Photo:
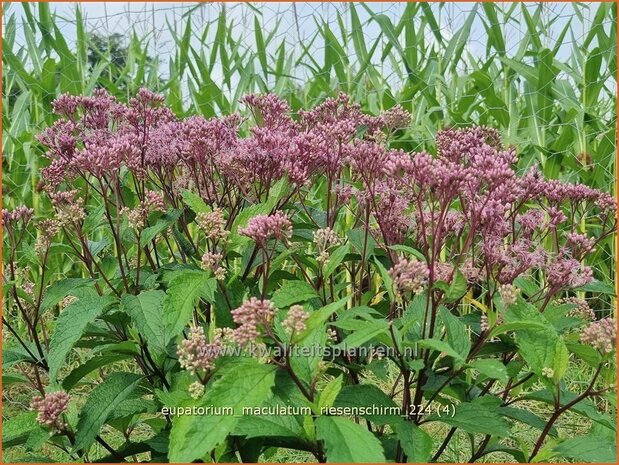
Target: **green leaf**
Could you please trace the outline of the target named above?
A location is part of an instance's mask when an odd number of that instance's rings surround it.
[[[306,322],[306,329],[298,336],[298,341],[301,341],[311,334],[312,334],[314,330],[322,325],[330,318],[332,314],[344,307],[349,299],[349,297],[345,297],[337,301],[327,305],[312,313],[310,315]]]
[[[36,416],[37,416],[36,412],[25,412],[7,420],[2,419],[2,444],[3,448],[11,447],[25,442],[30,432],[37,428]]]
[[[504,416],[516,420],[540,430],[543,430],[546,426],[546,421],[532,412],[528,410],[510,407],[500,407],[499,412]],[[558,433],[555,427],[553,427],[549,430],[549,434],[554,437],[558,437]]]
[[[326,264],[324,268],[324,279],[328,279],[342,262],[350,250],[350,243],[347,243],[343,245],[336,248],[330,255],[329,259]]]
[[[434,415],[428,419],[433,421],[437,420],[462,429],[467,432],[472,433],[489,434],[494,436],[505,437],[510,436],[510,424],[499,414],[498,407],[500,400],[493,398],[479,398],[474,401],[456,404],[454,417],[444,416],[440,418]]]
[[[467,281],[463,274],[458,270],[456,269],[453,277],[448,289],[445,294],[445,298],[448,303],[456,302],[458,300],[466,293],[467,289]]]
[[[182,211],[178,209],[174,209],[161,216],[153,226],[147,227],[142,230],[140,240],[141,244],[147,244],[156,237],[156,235],[167,229],[171,225],[173,224],[180,218]]]
[[[382,463],[386,462],[382,446],[379,440],[370,432],[364,427],[355,423],[348,419],[340,417],[335,417],[321,416],[316,421],[316,435],[319,440],[323,440],[325,444],[327,455],[327,461],[331,463]]]
[[[361,384],[359,385],[350,385],[343,388],[335,400],[334,405],[337,408],[343,408],[360,407],[368,409],[367,413],[361,416],[368,420],[380,425],[384,425],[388,424],[395,425],[401,420],[400,411],[393,399],[376,386],[368,384]],[[394,409],[381,414],[376,414],[372,413],[372,406],[379,405],[385,408]],[[395,413],[390,415],[386,413]]]
[[[275,437],[301,441],[304,435],[303,428],[293,415],[251,415],[241,417],[238,422],[234,430],[234,436],[244,436],[248,439],[254,438]],[[280,408],[287,408],[283,406]]]
[[[597,368],[601,361],[601,355],[596,349],[589,345],[576,343],[568,343],[566,345],[569,351],[573,353],[577,356],[583,360],[592,367]]]
[[[553,357],[553,362],[552,366],[554,374],[553,379],[557,382],[562,379],[566,372],[567,372],[569,360],[569,354],[568,350],[564,341],[561,337],[557,337],[555,344],[555,351]]]
[[[544,330],[548,329],[548,326],[540,322],[532,321],[513,321],[508,323],[503,323],[495,327],[490,333],[489,337],[495,337],[499,335],[507,333],[511,331],[524,330],[530,329],[531,330]]]
[[[588,435],[574,438],[567,439],[554,447],[553,451],[563,457],[570,459],[591,463],[617,463],[617,452],[615,443],[607,438],[597,436],[589,433]]]
[[[162,352],[164,351],[168,338],[165,331],[164,310],[164,300],[167,294],[160,290],[150,290],[142,292],[137,296],[128,294],[123,296],[121,302],[121,310],[126,312],[131,318],[138,332],[143,336],[150,347]]]
[[[352,246],[360,254],[362,254],[365,247],[366,258],[371,257],[374,252],[376,246],[376,242],[371,234],[367,236],[367,244],[366,241],[366,234],[363,228],[359,227],[348,231],[347,234],[350,242]]]
[[[302,416],[297,415],[283,414],[255,415],[241,416],[234,430],[234,435],[244,435],[247,439],[261,437],[276,438],[280,441],[284,442],[288,445],[280,444],[284,447],[296,448],[304,450],[310,450],[306,441],[302,423]],[[258,407],[272,409],[308,407],[304,398],[286,371],[276,373],[273,395]]]
[[[388,330],[388,325],[385,321],[375,320],[359,321],[362,326],[361,328],[351,332],[337,347],[350,349],[358,347],[378,336],[382,334],[387,334]]]
[[[320,394],[318,401],[319,410],[325,407],[330,407],[332,406],[342,387],[343,375],[340,375],[330,381]]]
[[[55,282],[46,288],[44,294],[41,305],[41,311],[43,311],[58,304],[63,299],[69,295],[71,295],[71,291],[75,289],[87,286],[92,285],[92,279],[76,278],[66,278]]]
[[[559,336],[554,328],[537,308],[521,299],[516,305],[512,305],[506,315],[508,325],[512,320],[539,323],[542,327],[519,329],[515,330],[517,346],[522,357],[529,365],[533,371],[541,375],[543,368],[552,368],[554,372],[554,380],[558,381],[564,374],[567,368],[568,352],[563,339]]]
[[[445,326],[447,342],[464,360],[468,355],[471,348],[471,344],[466,327],[458,317],[454,316],[446,307],[440,307],[440,316]]]
[[[448,356],[452,357],[458,362],[463,362],[464,360],[461,354],[456,351],[449,343],[438,339],[431,338],[429,339],[425,339],[418,342],[420,347],[429,348],[439,352],[442,352]]]
[[[493,379],[497,379],[503,382],[507,382],[508,378],[507,368],[500,361],[492,359],[479,359],[474,361],[470,365],[470,367],[478,371],[482,374],[489,378]]]
[[[307,301],[317,297],[318,295],[313,287],[305,281],[296,280],[292,281],[285,281],[280,288],[273,293],[271,300],[276,307],[281,309],[289,307],[294,304]]]
[[[211,209],[204,201],[199,195],[191,191],[183,189],[181,193],[184,203],[190,207],[193,212],[197,213],[208,213],[212,211]]]
[[[394,251],[398,251],[405,252],[414,256],[419,260],[424,261],[425,263],[426,259],[423,254],[416,249],[413,248],[409,246],[398,244],[394,245],[388,247]]]
[[[165,327],[165,333],[168,340],[178,335],[182,330],[190,319],[197,299],[210,279],[207,272],[199,270],[183,270],[175,275],[170,282],[166,296],[163,302],[163,308]]]
[[[15,346],[15,347],[4,349],[2,351],[2,364],[3,370],[14,364],[24,361],[37,362],[39,359],[33,359],[31,355],[24,348],[20,346]],[[35,355],[36,351],[33,344],[30,348],[30,352]]]
[[[70,374],[65,377],[62,383],[63,388],[67,391],[71,389],[83,378],[88,374],[97,369],[115,362],[132,357],[128,354],[119,354],[117,355],[106,355],[94,357],[72,370]]]
[[[81,337],[87,325],[95,320],[112,301],[109,296],[103,297],[83,297],[69,305],[60,315],[58,318],[55,331],[50,340],[50,347],[48,356],[49,376],[51,380],[55,380],[60,369],[66,361],[67,356],[73,346]]]
[[[115,372],[104,378],[103,382],[94,389],[88,397],[81,411],[80,417],[77,428],[73,450],[86,450],[93,442],[96,436],[108,417],[124,400],[128,398],[143,378],[142,376],[133,373]]]
[[[615,288],[611,285],[605,282],[596,280],[581,287],[577,288],[577,290],[596,293],[604,294],[613,296],[616,295]]]
[[[431,460],[431,456],[433,449],[433,441],[431,436],[418,426],[410,421],[405,421],[402,419],[395,427],[398,439],[401,441],[401,445],[408,458],[408,462],[413,463],[429,463]]]
[[[380,261],[375,256],[374,260],[389,296],[390,301],[393,302],[395,301],[395,297],[393,285],[393,280],[390,275],[388,271]]]
[[[207,393],[199,405],[203,406],[230,407],[235,415],[216,416],[208,415],[196,415],[176,416],[173,421],[172,429],[170,433],[170,447],[168,457],[171,462],[190,462],[203,457],[225,440],[228,435],[233,431],[239,420],[243,407],[254,407],[260,405],[270,396],[275,377],[275,367],[261,364],[253,359],[241,359],[222,367],[222,377],[207,386]]]

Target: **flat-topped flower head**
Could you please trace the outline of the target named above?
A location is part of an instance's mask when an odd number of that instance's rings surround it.
[[[277,211],[271,215],[259,215],[252,218],[248,221],[247,227],[239,229],[239,233],[249,237],[257,243],[264,246],[270,238],[275,238],[279,240],[289,239],[292,235],[292,224],[289,217],[281,211]]]
[[[301,305],[292,305],[289,310],[286,318],[283,322],[283,326],[288,334],[296,333],[298,334],[306,329],[306,321],[310,315]]]
[[[268,300],[261,300],[254,297],[246,301],[239,307],[231,312],[234,322],[239,326],[234,330],[233,337],[234,341],[240,345],[245,345],[249,343],[255,342],[260,335],[262,330],[265,326],[270,325],[275,313],[275,306]]]
[[[429,271],[426,264],[416,260],[409,260],[401,257],[393,266],[389,271],[392,278],[396,294],[400,296],[410,292],[416,294],[422,292],[424,287],[428,279]]]
[[[582,264],[579,260],[572,258],[568,255],[560,255],[550,259],[545,268],[548,282],[553,289],[570,288],[576,288],[589,283],[593,280],[593,272],[591,268]]]
[[[215,338],[210,344],[206,338],[204,330],[201,326],[191,326],[189,332],[188,338],[181,342],[177,352],[181,367],[189,371],[193,374],[198,370],[210,370],[213,366],[216,359],[221,356],[223,351],[221,342],[219,338]]]
[[[230,232],[225,229],[226,223],[223,210],[219,208],[215,208],[213,211],[206,213],[198,213],[196,216],[196,222],[207,238],[214,240],[225,240],[228,236]]]
[[[580,339],[584,344],[588,344],[604,354],[610,353],[615,349],[617,334],[617,323],[615,319],[608,317],[601,320],[595,321],[591,323],[581,331]]]
[[[499,286],[498,290],[503,302],[506,307],[514,304],[517,300],[520,290],[515,286],[511,284],[503,284]]]
[[[213,274],[217,280],[225,280],[226,270],[221,264],[223,259],[223,254],[219,253],[209,252],[205,252],[202,257],[201,264],[201,268],[205,270],[209,270],[213,272]]]
[[[276,128],[284,126],[289,126],[293,125],[293,121],[289,116],[291,109],[287,102],[273,94],[258,95],[256,94],[251,94],[246,96],[242,99],[242,103],[245,103],[251,110],[258,125],[270,128]]]
[[[587,322],[595,321],[595,314],[589,305],[586,300],[576,297],[567,297],[567,298],[558,299],[557,303],[561,305],[568,304],[574,307],[568,311],[567,316],[577,318]]]

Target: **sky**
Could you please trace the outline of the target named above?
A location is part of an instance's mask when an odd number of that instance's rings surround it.
[[[75,3],[51,2],[50,7],[57,15],[56,22],[70,46],[76,40],[75,11],[79,4],[89,30],[104,36],[115,32],[128,37],[131,30],[148,40],[151,55],[159,58],[165,76],[167,58],[176,50],[173,30],[184,31],[188,10],[197,9],[191,16],[193,34],[201,34],[207,24],[216,20],[222,8],[226,8],[227,18],[234,18],[238,28],[238,34],[243,35],[249,46],[254,41],[253,22],[254,11],[246,3],[227,3],[223,6],[217,3],[176,2],[172,3],[124,2],[101,2]],[[252,3],[254,9],[260,11],[263,30],[268,31],[279,21],[278,35],[283,35],[289,45],[293,46],[314,35],[317,27],[315,17],[329,23],[333,31],[338,35],[337,12],[345,23],[351,21],[347,3]],[[567,34],[564,47],[558,54],[558,59],[564,59],[572,48],[572,40],[581,40],[591,15],[585,14],[584,22],[573,15],[571,5],[564,3],[545,3],[544,7],[548,17],[558,17],[548,32],[551,37],[557,37],[567,22],[571,17],[573,37]],[[448,40],[459,30],[475,3],[431,3],[431,7],[437,18],[442,36]],[[475,56],[485,56],[486,31],[480,18],[475,18],[465,51]],[[516,20],[504,26],[509,55],[514,54],[526,32],[525,22]],[[25,43],[22,25],[25,19],[21,5],[5,3],[3,21],[14,14],[18,23],[16,38],[18,44]],[[376,13],[384,13],[396,24],[406,3],[372,3],[367,4]],[[374,21],[363,27],[363,32],[369,45],[380,35],[380,26]],[[370,16],[360,4],[356,9],[363,24]],[[314,43],[312,53],[323,54],[322,43]],[[382,70],[385,76],[390,75],[389,63],[385,63]],[[539,3],[525,4],[532,11]],[[193,38],[194,45],[199,43],[198,37]],[[381,55],[376,53],[378,62]],[[209,33],[214,33],[214,25]],[[510,3],[503,3],[507,8]]]
[[[159,52],[168,52],[173,42],[167,24],[182,24],[185,19],[182,14],[197,6],[200,13],[199,17],[205,22],[212,21],[219,13],[222,4],[212,3],[178,2],[161,3],[137,2],[89,2],[85,3],[59,2],[51,2],[50,7],[58,16],[58,22],[69,44],[74,41],[76,34],[74,20],[76,7],[79,6],[91,30],[106,33],[119,33],[124,34],[133,27],[139,33],[151,36],[154,44],[167,47]],[[253,3],[256,9],[262,12],[263,28],[280,19],[284,24],[281,30],[288,31],[292,35],[300,33],[302,37],[311,35],[317,29],[312,17],[317,14],[336,27],[336,11],[340,12],[344,20],[348,21],[347,7],[345,3],[330,2],[324,3],[301,3],[279,2],[275,3]],[[441,7],[438,3],[429,4],[439,19],[440,31],[448,38],[462,26],[467,14],[473,7],[475,3],[447,3]],[[557,35],[568,19],[573,16],[569,4],[561,3],[546,3],[547,13],[560,14],[559,20],[553,25]],[[375,3],[366,3],[374,12],[387,14],[395,23],[406,3]],[[252,12],[246,3],[225,3],[229,17],[237,17],[242,23]],[[481,21],[476,20],[473,26],[469,47],[473,53],[484,52],[476,48],[480,46],[479,37],[485,33]],[[512,23],[508,27],[506,35],[514,48],[518,46],[518,40],[526,31],[525,25]],[[9,8],[5,7],[5,21],[7,15],[14,14],[23,21],[24,15],[19,4],[11,4]],[[371,23],[363,32],[368,38],[368,43],[379,34],[379,26]],[[578,18],[573,18],[573,29],[577,34],[582,27]],[[361,6],[356,6],[362,21],[369,16]],[[247,24],[243,24],[243,29],[254,29],[249,20]],[[529,3],[530,8],[536,8],[540,3]]]

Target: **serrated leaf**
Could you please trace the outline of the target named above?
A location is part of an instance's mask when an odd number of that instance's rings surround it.
[[[611,285],[605,282],[595,280],[587,284],[576,289],[577,290],[590,292],[604,294],[613,296],[616,295],[615,288]]]
[[[24,412],[10,419],[2,420],[2,443],[3,449],[24,443],[27,439],[30,432],[37,428],[36,416],[37,416],[36,412]]]
[[[347,243],[335,249],[330,255],[329,259],[326,264],[324,268],[324,279],[328,279],[342,262],[350,250],[350,243]]]
[[[66,361],[67,356],[73,346],[81,337],[87,325],[95,320],[112,301],[109,296],[103,297],[83,297],[69,305],[60,315],[57,321],[56,328],[50,340],[50,347],[48,355],[49,375],[50,379],[55,380],[60,369]]]
[[[66,278],[55,282],[46,288],[44,294],[41,305],[41,311],[43,311],[58,304],[63,299],[69,295],[71,295],[71,291],[84,286],[92,285],[92,279],[76,278]]]
[[[617,454],[616,445],[611,441],[606,438],[599,437],[589,433],[588,435],[574,438],[567,439],[553,448],[553,451],[563,457],[579,461],[591,463],[617,463]]]
[[[430,418],[434,421],[437,420],[462,429],[467,432],[472,433],[488,434],[500,437],[506,437],[510,435],[510,424],[499,414],[498,407],[500,400],[493,398],[479,398],[475,401],[461,403],[455,406],[455,412],[453,416],[444,415],[440,418],[434,415]]]
[[[346,297],[323,307],[310,314],[306,322],[306,328],[303,332],[299,334],[297,341],[301,341],[313,333],[314,330],[325,323],[330,317],[334,313],[344,307],[349,299],[349,297]]]
[[[573,353],[577,356],[583,360],[592,367],[597,368],[601,361],[601,355],[596,349],[589,345],[576,343],[568,343],[566,345],[569,351]]]
[[[320,410],[324,407],[330,407],[332,406],[342,387],[343,375],[340,375],[329,382],[322,391],[318,400],[318,406]]]
[[[546,426],[546,421],[541,418],[532,412],[528,410],[511,407],[500,407],[498,412],[507,417],[516,420],[540,430],[543,430]],[[552,427],[549,431],[550,436],[557,437],[558,433],[555,427]]]
[[[234,429],[239,420],[238,415],[242,414],[242,407],[254,407],[261,404],[270,396],[275,376],[275,367],[261,364],[253,359],[243,359],[222,368],[223,375],[211,385],[207,386],[207,393],[199,405],[208,406],[231,407],[236,415],[215,416],[209,415],[198,415],[178,416],[174,418],[170,438],[170,447],[168,455],[170,462],[190,462],[203,457],[221,443]]]
[[[93,442],[100,429],[110,415],[118,405],[128,398],[143,378],[142,376],[134,373],[115,372],[104,378],[103,382],[94,389],[89,395],[81,411],[80,418],[77,427],[75,442],[73,446],[73,450],[86,450]]]
[[[398,439],[400,440],[402,448],[406,454],[410,463],[429,463],[431,460],[431,456],[433,448],[433,441],[431,436],[418,426],[410,421],[405,421],[402,419],[395,427]]]
[[[380,425],[384,425],[388,424],[395,425],[401,420],[399,408],[390,396],[376,386],[368,384],[353,385],[345,386],[341,391],[334,402],[334,406],[338,408],[357,407],[362,407],[369,408],[368,413],[362,416],[366,419]],[[385,410],[385,414],[372,414],[371,407],[375,405],[379,405],[385,408],[394,409],[390,411]],[[386,414],[388,413],[397,412],[397,414]]]
[[[450,345],[462,358],[466,358],[470,352],[471,344],[466,327],[458,317],[454,316],[446,307],[441,307],[440,312],[441,319],[445,327],[447,340]]]
[[[456,269],[453,276],[452,280],[445,294],[446,301],[450,303],[455,302],[461,298],[465,294],[467,290],[467,281],[463,274],[458,270]]]
[[[387,334],[388,330],[388,325],[383,321],[374,320],[376,321],[368,320],[370,321],[359,321],[360,328],[351,332],[337,347],[342,348],[350,349],[358,347],[364,344],[374,338],[382,334]]]
[[[136,328],[145,339],[149,346],[159,351],[164,351],[168,338],[165,331],[164,311],[164,307],[163,303],[167,293],[160,290],[151,290],[142,292],[136,296],[128,294],[123,296],[121,300],[121,310],[127,313],[131,318]]]
[[[72,370],[64,379],[62,383],[63,388],[67,391],[71,389],[83,378],[88,374],[97,369],[106,365],[132,357],[127,354],[119,354],[117,355],[106,355],[94,357]]]
[[[429,348],[442,353],[453,358],[458,362],[463,362],[464,359],[448,342],[432,338],[424,339],[418,342],[420,347]]]
[[[470,363],[470,367],[478,371],[485,376],[492,379],[497,379],[503,382],[506,382],[508,378],[507,370],[504,364],[497,360],[491,359],[479,359]]]
[[[167,229],[171,225],[175,223],[180,217],[182,212],[177,209],[173,209],[162,216],[158,219],[155,225],[147,227],[142,230],[140,240],[141,244],[147,244],[156,237],[156,235]]]
[[[554,380],[558,381],[564,374],[567,368],[568,354],[565,343],[554,328],[538,310],[532,305],[520,300],[517,305],[512,305],[506,315],[508,325],[514,320],[538,323],[543,326],[515,330],[518,351],[534,372],[541,375],[544,368],[551,368],[554,372]]]
[[[304,281],[296,280],[291,281],[285,281],[280,288],[273,293],[271,300],[276,307],[281,309],[289,307],[294,304],[307,301],[317,297],[319,297],[315,289],[311,285]]]
[[[170,282],[163,304],[165,331],[167,339],[175,337],[180,333],[191,318],[195,303],[207,282],[210,278],[207,272],[199,270],[183,270],[175,275]]]
[[[317,438],[324,441],[327,454],[327,461],[333,463],[382,463],[386,462],[382,446],[379,440],[370,432],[362,426],[355,423],[348,419],[341,417],[335,417],[321,416],[315,421]]]
[[[393,286],[393,280],[387,269],[384,266],[376,257],[374,261],[376,265],[384,284],[388,294],[391,302],[395,302],[395,298]]]
[[[208,213],[212,211],[211,209],[204,201],[199,195],[189,190],[183,189],[181,193],[184,203],[190,207],[193,212],[197,213]]]

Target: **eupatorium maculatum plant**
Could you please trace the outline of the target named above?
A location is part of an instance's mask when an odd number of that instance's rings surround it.
[[[32,391],[31,409],[4,424],[5,445],[38,449],[46,442],[66,452],[67,460],[255,461],[279,447],[305,451],[313,461],[426,461],[531,460],[607,458],[614,438],[615,323],[610,310],[612,286],[598,279],[591,255],[616,226],[616,202],[607,192],[543,177],[535,166],[517,170],[518,148],[505,146],[496,130],[480,127],[439,131],[433,153],[411,153],[390,147],[411,117],[398,106],[378,116],[366,115],[344,95],[292,116],[289,105],[273,95],[245,97],[246,114],[207,120],[197,116],[178,120],[158,95],[143,89],[125,105],[101,90],[90,97],[63,95],[53,104],[59,119],[38,136],[48,161],[39,186],[51,215],[36,215],[26,206],[3,212],[5,367],[15,374],[13,381]],[[591,436],[577,436],[560,427],[565,416],[582,418]],[[527,440],[518,435],[524,428],[536,432]]]

